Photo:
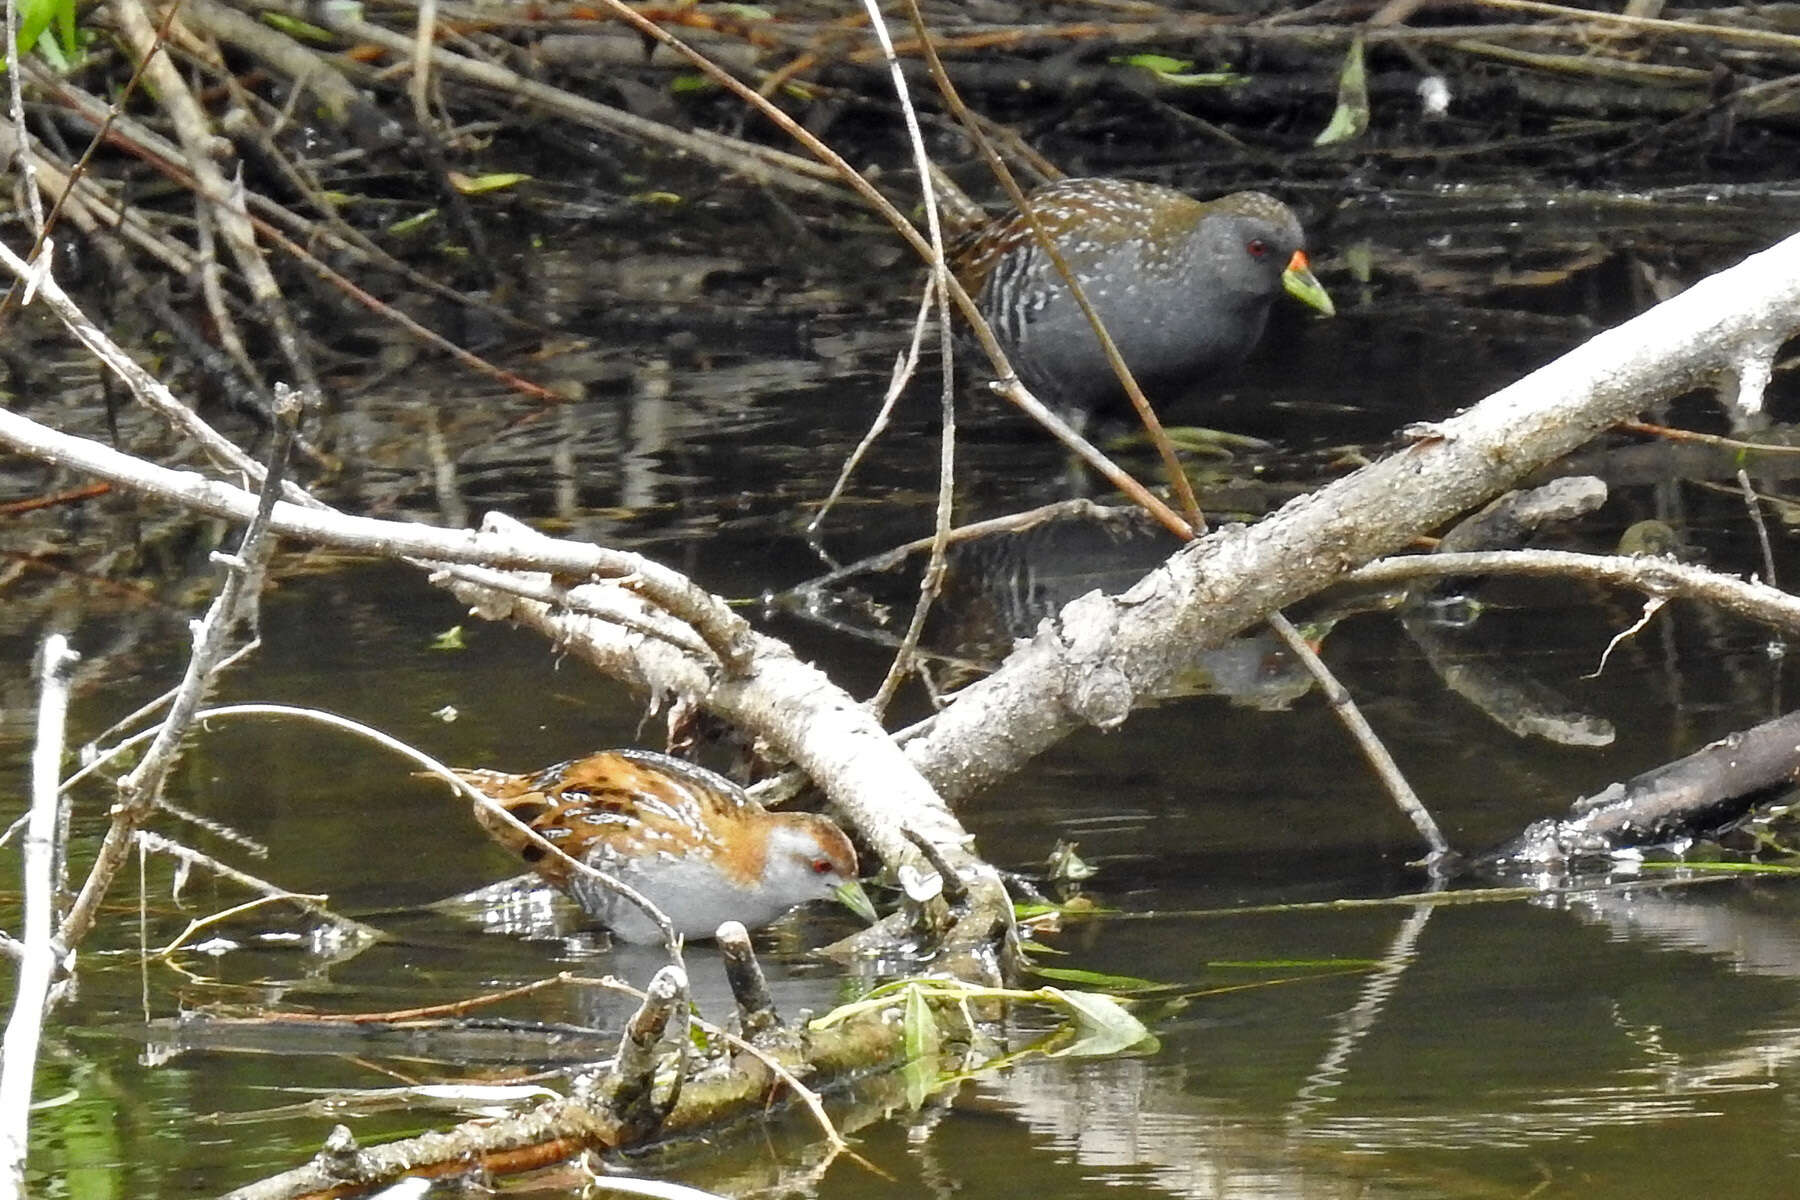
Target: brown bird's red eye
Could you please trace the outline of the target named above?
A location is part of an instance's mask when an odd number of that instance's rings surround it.
[[[821,857],[813,859],[810,865],[815,874],[824,875],[832,873],[835,869],[835,865],[830,859]]]
[[[1247,252],[1252,256],[1259,259],[1266,257],[1268,252],[1268,245],[1261,239],[1251,239],[1246,246]]]

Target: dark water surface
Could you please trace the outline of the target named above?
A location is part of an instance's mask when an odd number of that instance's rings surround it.
[[[963,812],[989,859],[1029,871],[1063,838],[1101,869],[1088,895],[1118,913],[1045,936],[1061,965],[1176,983],[1188,994],[1155,1018],[1156,1054],[1089,1063],[1039,1061],[943,1092],[917,1113],[849,1109],[859,1152],[892,1178],[822,1156],[802,1121],[662,1157],[639,1168],[731,1194],[1288,1197],[1762,1197],[1800,1194],[1800,890],[1780,879],[1602,889],[1505,903],[1268,909],[1271,905],[1412,894],[1426,883],[1407,863],[1420,849],[1319,700],[1258,649],[1247,658],[1259,692],[1179,698],[1138,714],[1121,733],[1076,735]],[[202,831],[163,827],[250,871],[333,902],[391,936],[345,960],[258,935],[303,927],[259,909],[198,936],[231,942],[141,965],[134,890],[121,889],[48,1044],[39,1095],[68,1099],[39,1117],[32,1159],[43,1195],[169,1197],[210,1194],[306,1159],[339,1115],[294,1107],[343,1089],[509,1075],[507,1047],[313,1037],[231,1047],[146,1026],[198,1006],[373,1011],[455,1000],[568,970],[645,981],[657,960],[578,937],[523,939],[427,906],[511,871],[459,806],[385,754],[319,729],[240,721],[197,737],[171,798],[268,846],[261,861]],[[358,397],[373,445],[360,486],[372,509],[460,521],[500,507],[554,530],[650,553],[724,594],[754,600],[823,570],[799,531],[873,410],[909,319],[905,264],[857,283],[857,238],[829,268],[782,261],[774,247],[699,248],[603,270],[577,229],[527,271],[567,328],[603,331],[594,347],[513,363],[522,373],[599,379],[583,401],[547,412],[431,363]],[[1344,314],[1329,324],[1282,312],[1257,360],[1193,418],[1277,443],[1211,472],[1224,510],[1251,514],[1346,468],[1406,422],[1444,416],[1648,302],[1650,280],[1681,284],[1779,235],[1783,220],[1733,213],[1680,226],[1587,213],[1557,224],[1469,213],[1440,196],[1428,222],[1403,206],[1338,214],[1317,258]],[[1591,679],[1607,641],[1639,616],[1636,597],[1491,584],[1472,628],[1441,632],[1455,657],[1552,690],[1599,747],[1518,737],[1443,685],[1426,650],[1386,611],[1344,617],[1324,649],[1459,849],[1479,850],[1596,789],[1788,708],[1785,662],[1762,631],[1677,603]],[[520,769],[660,735],[632,696],[528,636],[471,619],[415,572],[320,560],[286,572],[264,602],[265,648],[216,698],[303,703],[366,720],[451,762]],[[1697,453],[1623,441],[1583,463],[1615,485],[1602,513],[1543,542],[1606,551],[1639,519],[1667,521],[1692,557],[1735,572],[1756,566],[1742,499],[1712,489],[1729,475]],[[88,662],[74,705],[75,737],[90,737],[178,676],[189,607],[154,609],[89,592],[57,607]],[[936,403],[926,382],[825,527],[824,545],[845,561],[929,531]],[[1063,457],[1002,413],[971,405],[958,489],[964,516],[988,515],[1067,494]],[[844,979],[799,953],[845,929],[818,913],[766,936],[783,1011],[827,1008],[850,992]],[[881,647],[827,623],[778,614],[758,618],[859,694],[881,677]],[[22,782],[32,702],[23,669],[46,612],[16,603],[0,628],[14,670],[1,729],[10,777]],[[167,864],[149,864],[144,941],[155,947],[242,894],[198,876],[173,900]],[[573,987],[512,1003],[496,1015],[616,1028],[622,1001]],[[703,948],[690,958],[708,1015],[724,1016],[718,962]],[[104,824],[104,797],[86,792],[78,820],[85,856]],[[365,1142],[418,1127],[399,1113],[353,1120]],[[1776,511],[1770,528],[1785,580],[1797,577],[1792,536]],[[1681,403],[1677,418],[1720,429],[1711,403]],[[454,467],[452,486],[432,483],[431,439]],[[434,636],[461,623],[467,649],[433,650]],[[1777,383],[1776,418],[1793,418],[1792,391]],[[1366,284],[1350,276],[1353,249],[1372,264]]]

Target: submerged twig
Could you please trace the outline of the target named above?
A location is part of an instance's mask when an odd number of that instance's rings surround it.
[[[164,854],[187,866],[198,866],[258,894],[260,902],[275,901],[289,903],[299,910],[331,925],[343,933],[359,940],[374,940],[382,935],[373,927],[333,912],[323,904],[323,897],[293,891],[259,878],[173,840],[141,828],[134,835],[137,844],[146,851]],[[194,924],[158,954],[167,954],[202,925],[217,918],[207,918]]]
[[[1348,731],[1392,799],[1413,824],[1431,849],[1424,862],[1434,869],[1453,853],[1445,836],[1351,696],[1302,635],[1281,612],[1269,615],[1268,623],[1282,641],[1313,677],[1331,709]]]

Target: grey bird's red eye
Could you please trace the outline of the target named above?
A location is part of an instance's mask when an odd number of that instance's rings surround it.
[[[1268,245],[1261,239],[1252,239],[1246,245],[1246,250],[1252,257],[1260,259],[1266,257],[1268,253]]]
[[[813,859],[810,865],[815,874],[824,875],[832,873],[835,869],[835,865],[830,859],[821,857]]]

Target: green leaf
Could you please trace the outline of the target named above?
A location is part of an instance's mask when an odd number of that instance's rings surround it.
[[[1071,952],[1028,938],[1021,938],[1019,944],[1020,949],[1029,955],[1066,956]]]
[[[491,173],[472,177],[453,171],[448,173],[449,180],[454,188],[463,195],[477,195],[509,188],[533,178],[528,174],[513,172]]]
[[[1070,917],[1079,917],[1117,913],[1117,909],[1097,905],[1081,896],[1062,904],[1035,901],[1014,903],[1015,918],[1022,920],[1054,914]]]
[[[1060,1003],[1075,1021],[1074,1041],[1050,1053],[1058,1057],[1094,1057],[1114,1055],[1153,1040],[1147,1028],[1113,998],[1095,993],[1046,988],[1044,994]]]
[[[1142,978],[1077,969],[1033,966],[1031,972],[1044,978],[1096,988],[1118,991],[1158,990],[1173,986]]]
[[[1115,64],[1136,67],[1160,74],[1170,74],[1184,72],[1194,65],[1192,61],[1151,53],[1143,53],[1133,55],[1114,57],[1110,61]]]
[[[1249,77],[1231,72],[1228,68],[1214,72],[1194,73],[1190,71],[1194,62],[1156,54],[1139,54],[1112,58],[1111,63],[1145,69],[1161,83],[1181,87],[1209,87],[1234,86],[1248,82]]]
[[[922,987],[911,987],[906,992],[903,1028],[905,1050],[908,1058],[914,1060],[935,1056],[939,1049],[940,1037],[936,1019]]]
[[[1224,969],[1250,969],[1254,970],[1271,969],[1291,970],[1296,969],[1369,969],[1381,966],[1381,960],[1361,958],[1333,958],[1327,959],[1213,960],[1208,960],[1205,965],[1209,968]]]
[[[435,221],[440,213],[436,207],[425,210],[413,216],[391,224],[388,228],[389,233],[395,235],[406,235],[414,233]]]
[[[1328,125],[1314,140],[1317,147],[1356,139],[1366,132],[1371,115],[1366,80],[1363,39],[1359,34],[1353,41],[1342,68],[1340,76],[1337,107]]]
[[[337,38],[329,31],[316,25],[274,11],[264,11],[260,15],[264,22],[276,29],[300,40],[321,43],[333,43]]]
[[[464,628],[459,624],[444,631],[435,637],[430,644],[430,649],[438,651],[459,651],[467,648],[464,633]]]
[[[76,53],[74,0],[17,0],[18,24],[17,48],[22,55],[37,47],[42,35],[54,24],[59,31],[62,47],[70,55]],[[50,51],[52,45],[46,44],[43,50]]]
[[[1249,76],[1228,71],[1201,73],[1173,73],[1155,72],[1156,79],[1165,84],[1180,87],[1223,87],[1238,86],[1249,82]]]
[[[79,51],[74,0],[66,0],[66,3],[60,3],[55,6],[55,22],[58,32],[58,43],[62,52],[71,57],[75,56]]]
[[[903,1024],[903,1033],[906,1061],[901,1073],[909,1106],[916,1112],[939,1085],[942,1072],[938,1057],[940,1038],[936,1017],[922,987],[914,986],[906,990]]]
[[[709,90],[716,86],[709,77],[699,72],[681,72],[672,77],[669,85],[671,92],[678,94],[699,92]]]
[[[1722,861],[1705,863],[1691,861],[1647,861],[1641,864],[1646,869],[1679,871],[1781,875],[1800,874],[1800,866],[1771,863],[1739,862]]]

